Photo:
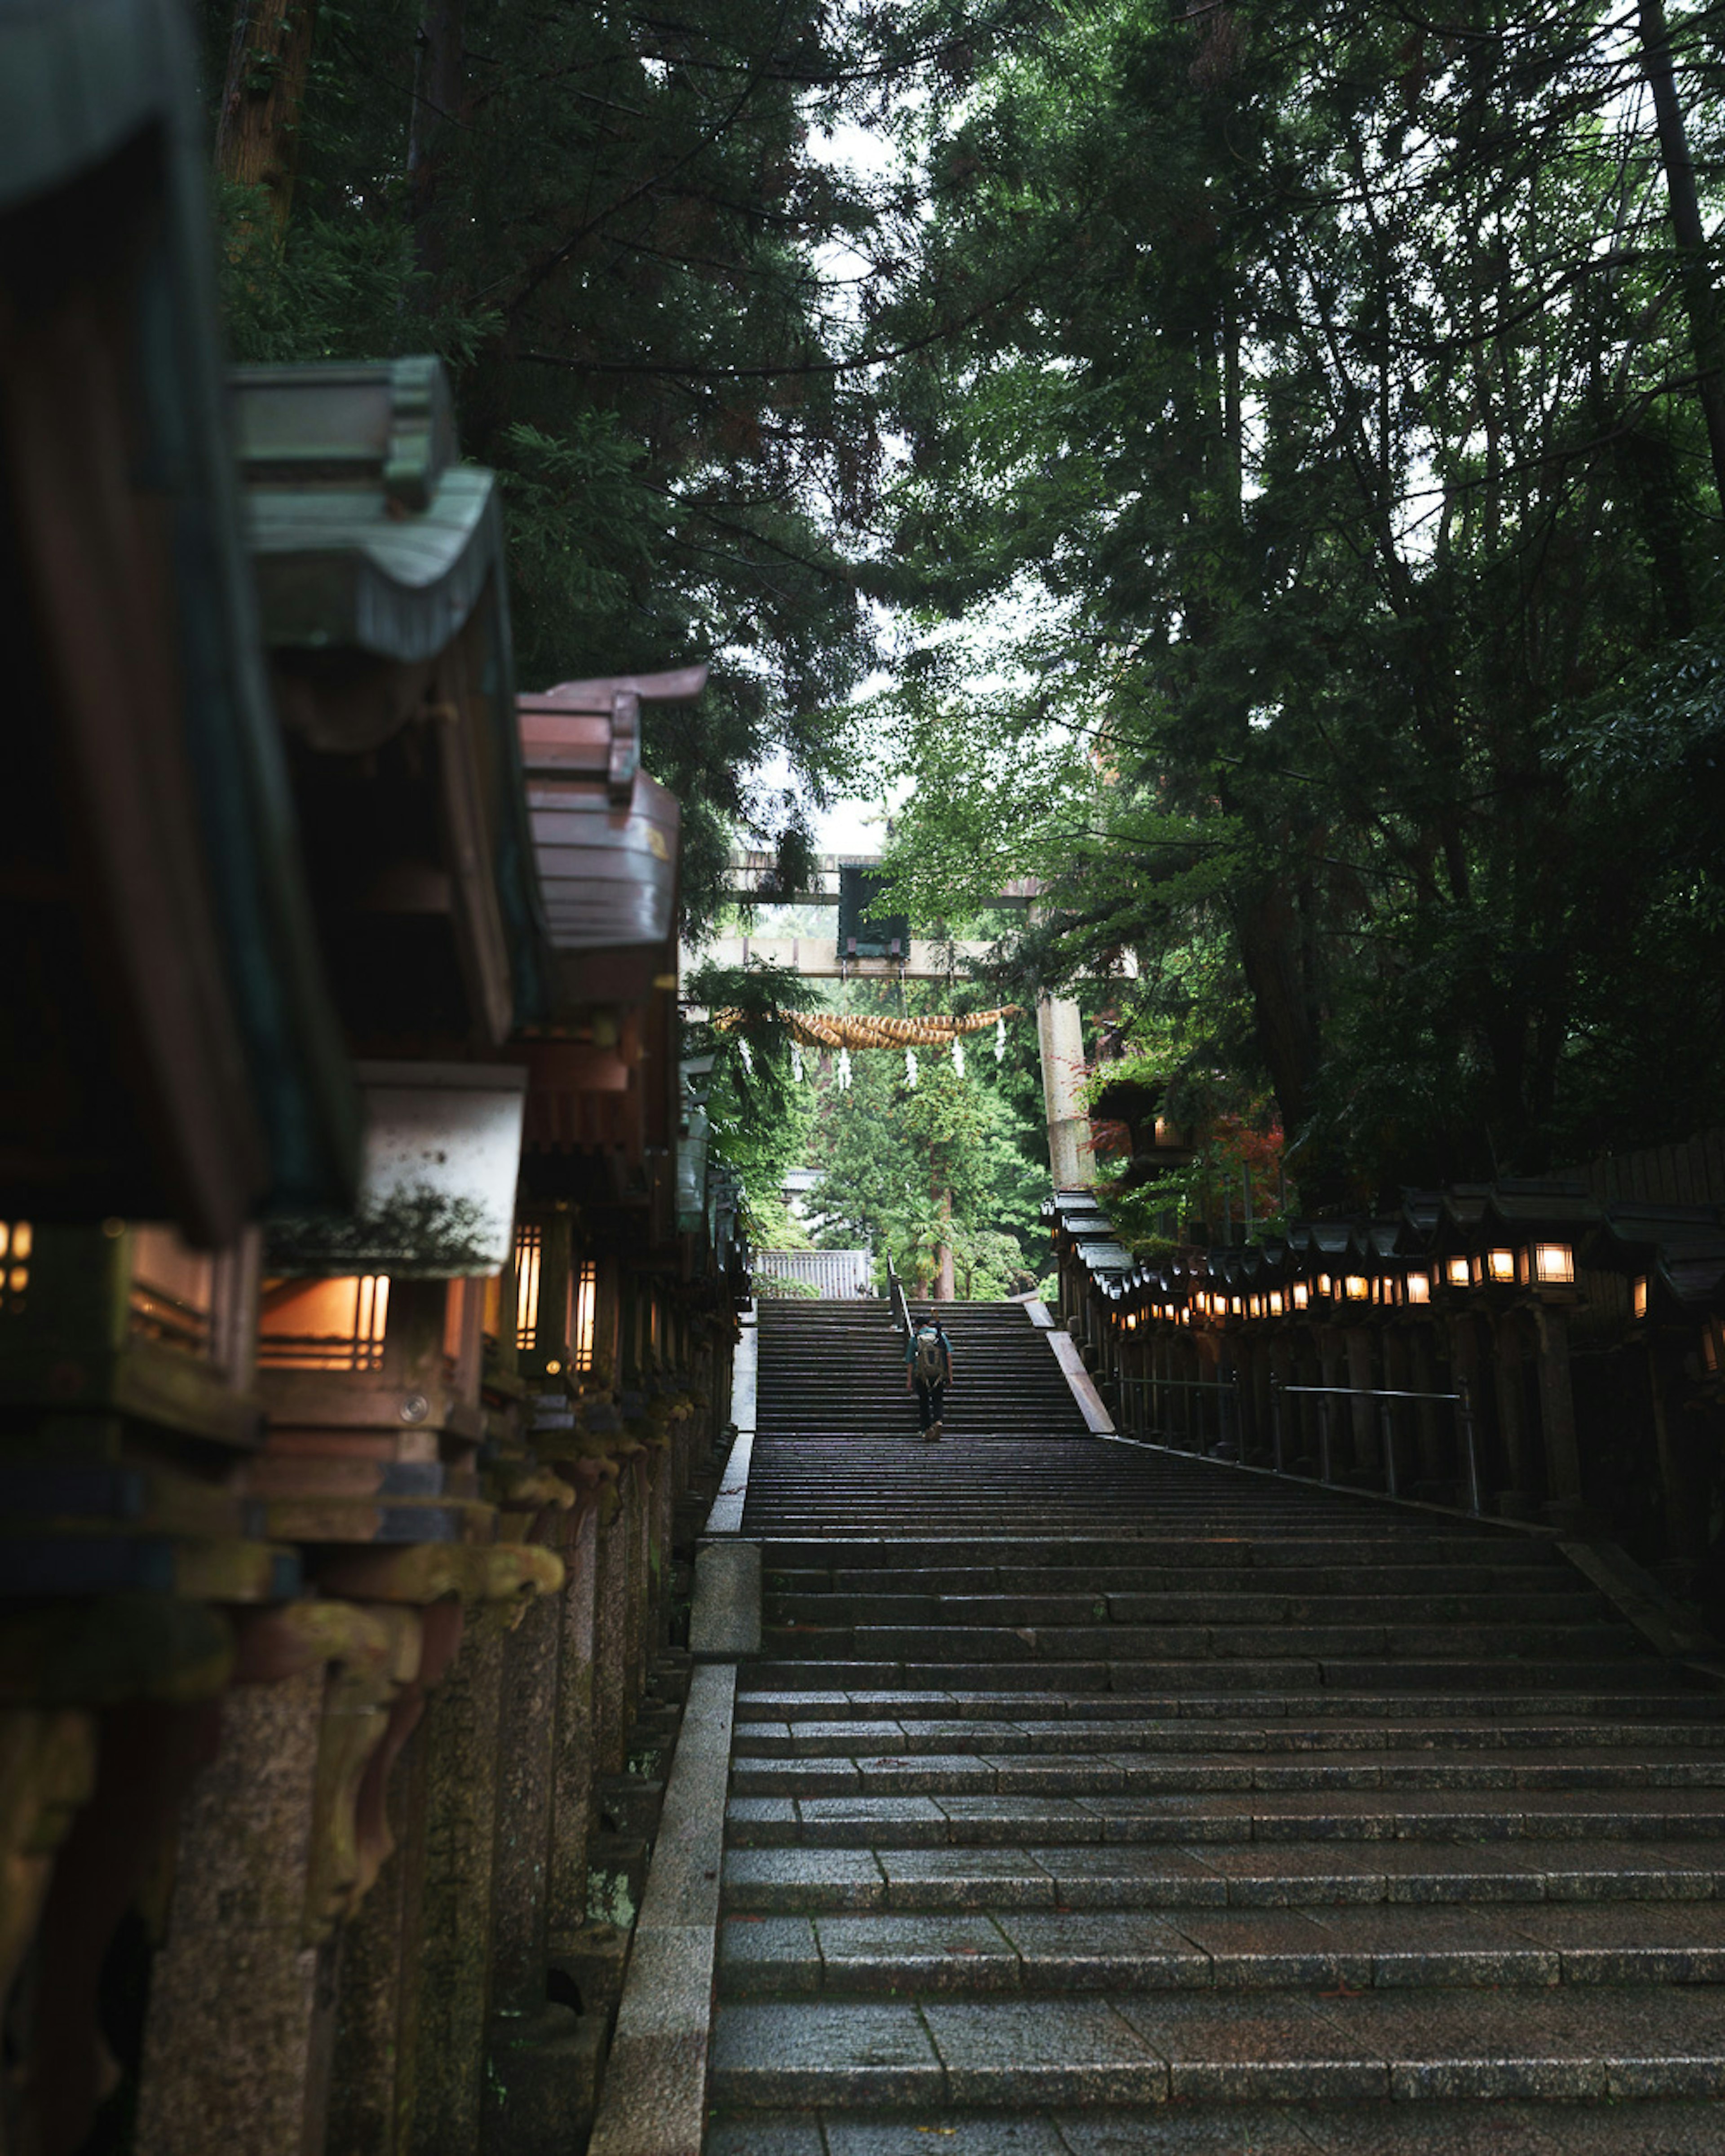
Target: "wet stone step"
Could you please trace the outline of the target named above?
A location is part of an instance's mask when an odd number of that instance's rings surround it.
[[[1319,1907],[1384,1903],[1416,1907],[1539,1904],[1573,1907],[1625,1903],[1715,1903],[1725,1892],[1725,1841],[1593,1843],[1585,1840],[1543,1843],[1528,1840],[1497,1845],[1358,1842],[1305,1848],[1216,1845],[993,1847],[729,1849],[724,1860],[723,1889],[726,1911],[762,1913],[1021,1908],[1121,1909]],[[1725,1933],[1725,1913],[1710,1906],[1707,1917]]]
[[[1574,1594],[1582,1591],[1574,1577],[1550,1566],[1516,1568],[1408,1565],[1378,1568],[1351,1565],[1340,1580],[1333,1570],[1300,1567],[1277,1568],[1273,1578],[1258,1576],[1264,1568],[1238,1565],[1221,1581],[1213,1563],[1187,1567],[1119,1561],[1091,1565],[1050,1563],[1040,1566],[980,1563],[877,1568],[850,1565],[793,1565],[769,1559],[768,1587],[782,1583],[790,1591],[976,1596],[992,1594],[1250,1594],[1277,1598],[1332,1595],[1341,1590],[1379,1606],[1384,1596],[1427,1604],[1437,1596],[1480,1594]]]
[[[1350,1532],[1292,1532],[1271,1526],[1254,1539],[1243,1537],[1236,1526],[1207,1517],[1185,1537],[1150,1523],[1141,1534],[1117,1527],[1106,1532],[1030,1537],[1003,1527],[988,1535],[922,1535],[885,1544],[877,1534],[803,1537],[779,1530],[766,1538],[768,1566],[798,1565],[836,1573],[906,1573],[960,1567],[1014,1568],[1030,1573],[1117,1568],[1129,1560],[1134,1570],[1161,1565],[1180,1570],[1334,1578],[1333,1563],[1339,1556],[1405,1583],[1410,1568],[1434,1566],[1476,1573],[1525,1572],[1530,1568],[1568,1584],[1575,1578],[1543,1544],[1481,1536],[1414,1533],[1366,1521]],[[931,1468],[947,1469],[948,1455],[928,1455]]]
[[[1563,1594],[1555,1587],[1543,1594],[1414,1595],[1217,1594],[1197,1589],[1187,1592],[1120,1593],[1102,1585],[1045,1593],[846,1592],[776,1586],[768,1583],[766,1613],[774,1623],[809,1622],[826,1625],[1082,1626],[1086,1625],[1244,1627],[1290,1624],[1306,1626],[1367,1625],[1399,1634],[1450,1625],[1541,1628],[1610,1625],[1620,1639],[1624,1630],[1606,1615],[1603,1599],[1589,1592]]]
[[[1169,1758],[1138,1753],[993,1754],[984,1749],[938,1753],[864,1752],[854,1758],[773,1758],[739,1755],[733,1759],[731,1784],[734,1794],[795,1796],[843,1794],[1105,1794],[1131,1791],[1587,1790],[1725,1789],[1725,1758],[1696,1759],[1682,1754],[1662,1758],[1571,1752],[1555,1760],[1503,1752],[1475,1753],[1465,1758],[1389,1753],[1263,1758],[1194,1755]]]
[[[1415,1994],[1374,1988],[1338,1998],[1268,1994],[1246,2002],[1201,1993],[899,2001],[728,2001],[719,2007],[714,2030],[713,2096],[720,2105],[771,2107],[841,2103],[901,2108],[940,2102],[998,2108],[1076,2103],[1388,2099],[1408,2103],[1459,2097],[1562,2099],[1716,2096],[1725,2092],[1725,2040],[1712,1998],[1674,1986],[1562,1986],[1517,1993],[1482,2017],[1477,1992],[1439,1987]]]
[[[1598,1661],[1633,1655],[1637,1637],[1627,1625],[1244,1625],[1099,1624],[1086,1622],[1026,1622],[995,1627],[942,1622],[938,1627],[860,1623],[838,1630],[863,1658],[917,1659],[936,1647],[942,1657],[1014,1659],[1029,1643],[1040,1654],[1076,1661],[1204,1657],[1281,1661],[1295,1656],[1322,1659],[1374,1656],[1414,1659],[1504,1659],[1526,1661],[1572,1656]],[[810,1635],[815,1640],[834,1636],[834,1631],[816,1624]]]
[[[1551,1794],[1446,1790],[1394,1796],[1387,1793],[1327,1792],[1320,1804],[1271,1793],[1014,1796],[981,1794],[732,1798],[726,1807],[726,1844],[736,1848],[808,1845],[873,1848],[1139,1843],[1305,1844],[1349,1841],[1680,1840],[1725,1837],[1725,1798],[1716,1792],[1672,1789],[1618,1793],[1575,1790]]]
[[[989,1660],[948,1659],[945,1653],[874,1661],[849,1660],[839,1643],[794,1661],[788,1650],[804,1645],[800,1636],[768,1638],[780,1659],[764,1658],[753,1670],[762,1682],[790,1684],[798,1669],[817,1671],[823,1687],[865,1691],[902,1687],[916,1675],[964,1691],[999,1690],[1178,1695],[1260,1694],[1268,1688],[1292,1695],[1369,1696],[1427,1691],[1440,1687],[1461,1694],[1503,1690],[1522,1698],[1528,1686],[1550,1692],[1574,1691],[1578,1676],[1625,1687],[1662,1676],[1657,1666],[1636,1658],[1563,1661],[1381,1659],[1377,1661],[1280,1661],[1191,1655],[1178,1661],[1122,1658],[1085,1661],[1061,1657],[1026,1660],[1031,1644],[1010,1635],[1017,1652],[1009,1652],[1004,1641],[966,1642],[971,1652],[988,1655]],[[1387,1711],[1405,1711],[1386,1700]]]
[[[1244,1715],[1295,1723],[1317,1717],[1346,1727],[1372,1721],[1405,1727],[1413,1717],[1440,1717],[1449,1710],[1462,1731],[1486,1719],[1510,1724],[1531,1717],[1582,1721],[1594,1718],[1694,1722],[1702,1743],[1717,1743],[1725,1730],[1725,1702],[1716,1695],[1656,1690],[1604,1693],[1556,1686],[1534,1695],[1511,1690],[1443,1695],[1418,1692],[1288,1691],[1272,1696],[1192,1692],[1158,1698],[1147,1691],[1127,1694],[1081,1693],[1072,1687],[1019,1692],[1001,1685],[986,1691],[914,1690],[902,1686],[834,1688],[828,1665],[791,1663],[792,1681],[769,1691],[743,1696],[738,1721],[786,1716],[800,1719],[866,1720],[888,1716],[911,1720],[993,1718],[1009,1714],[1051,1719],[1138,1721],[1147,1717],[1235,1723]]]
[[[1144,1449],[1001,1434],[934,1449],[908,1442],[887,1413],[873,1436],[757,1439],[747,1526],[766,1542],[768,1653],[740,1671],[725,1855],[709,2156],[898,2156],[931,2145],[964,2156],[1306,2156],[1312,2148],[1537,2156],[1551,2150],[1724,2151],[1725,1697],[1660,1661],[1542,1535],[1412,1511]],[[828,1364],[819,1393],[830,1398],[872,1380],[861,1364]],[[1669,2118],[1690,2141],[1648,2139]]]
[[[1676,1903],[1658,1906],[1424,1907],[1386,1904],[1307,1910],[1175,1908],[1168,1912],[1005,1909],[899,1913],[757,1916],[734,1912],[721,1927],[718,1982],[728,1998],[910,1994],[972,1997],[1006,1992],[1196,1989],[1270,1990],[1327,1986],[1395,1989],[1425,1984],[1546,1987],[1559,1984],[1712,1984],[1725,1977],[1725,1943],[1716,1909]]]
[[[1628,2106],[1608,2097],[1569,2102],[1500,2099],[1486,2107],[1466,2099],[1430,2099],[1413,2106],[1389,2102],[1235,2102],[1213,2112],[1186,2106],[1024,2107],[1009,2113],[940,2104],[884,2113],[847,2109],[716,2112],[706,2142],[706,2156],[918,2156],[932,2146],[954,2156],[1717,2156],[1725,2122],[1714,2098],[1649,2098]]]
[[[1646,1760],[1710,1768],[1725,1748],[1725,1727],[1714,1723],[1577,1720],[1480,1722],[1353,1722],[1295,1726],[1271,1722],[1201,1725],[1188,1721],[903,1717],[856,1722],[739,1715],[738,1750],[757,1762],[777,1758],[860,1758],[879,1753],[983,1753],[1020,1758],[1045,1755],[1070,1758],[1092,1753],[1207,1754],[1219,1758],[1309,1753],[1399,1754],[1414,1764],[1440,1752],[1462,1755],[1521,1750],[1530,1764],[1553,1758],[1558,1764],[1590,1756],[1609,1770],[1627,1750]]]

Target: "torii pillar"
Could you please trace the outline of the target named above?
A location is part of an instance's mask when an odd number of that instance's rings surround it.
[[[1089,1118],[1082,1096],[1086,1069],[1080,1007],[1075,1000],[1043,996],[1038,999],[1037,1022],[1052,1180],[1056,1188],[1091,1185],[1094,1180],[1094,1163]]]

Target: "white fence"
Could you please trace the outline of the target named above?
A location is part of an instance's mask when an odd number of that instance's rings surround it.
[[[850,1297],[872,1294],[872,1257],[869,1250],[756,1250],[752,1256],[756,1294],[766,1297],[809,1295],[823,1297]]]

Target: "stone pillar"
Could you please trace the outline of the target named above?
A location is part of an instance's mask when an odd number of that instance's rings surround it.
[[[628,1577],[624,1635],[625,1682],[623,1713],[625,1738],[643,1694],[648,1646],[650,1539],[652,1516],[651,1452],[644,1448],[636,1453],[627,1470]]]
[[[1539,1501],[1543,1476],[1536,1474],[1524,1412],[1523,1384],[1523,1345],[1519,1320],[1512,1313],[1492,1324],[1493,1373],[1498,1428],[1507,1460],[1509,1488],[1500,1496],[1500,1510],[1511,1517],[1526,1517]]]
[[[303,2156],[322,2148],[334,1989],[334,1948],[305,1944],[305,1902],[326,1675],[321,1659],[278,1681],[238,1684],[223,1702],[219,1755],[194,1787],[183,1810],[167,1937],[151,1971],[136,2148],[145,2156]]]
[[[344,1932],[326,2148],[333,2156],[404,2156],[418,2070],[418,1977],[424,1938],[426,1786],[424,1729],[408,1744],[388,1788],[388,1822],[395,1852]]]
[[[559,1655],[562,1632],[561,1597],[545,1596],[527,1606],[502,1643],[493,1910],[493,2012],[513,2016],[530,2012],[543,2004],[546,1948],[546,1896],[549,1866]]]
[[[1314,1402],[1319,1414],[1315,1432],[1315,1450],[1321,1475],[1327,1468],[1331,1481],[1343,1479],[1350,1465],[1350,1424],[1346,1411],[1350,1404],[1334,1390],[1344,1383],[1343,1338],[1337,1328],[1326,1323],[1317,1330],[1317,1340],[1320,1366],[1319,1384],[1327,1390]]]
[[[1378,1403],[1358,1395],[1373,1389],[1373,1334],[1366,1327],[1354,1326],[1346,1329],[1347,1383],[1354,1396],[1346,1403],[1349,1414],[1337,1426],[1349,1430],[1354,1471],[1365,1477],[1375,1479],[1382,1470],[1376,1417]]]
[[[618,1481],[612,1517],[600,1526],[598,1540],[593,1683],[593,1722],[596,1772],[603,1776],[622,1772],[625,1751],[626,1623],[630,1517],[629,1478],[626,1471]]]
[[[1434,1399],[1419,1401],[1413,1422],[1419,1433],[1420,1474],[1423,1481],[1441,1483],[1451,1478],[1445,1457],[1445,1430],[1450,1412]],[[1415,1322],[1404,1333],[1404,1369],[1408,1389],[1430,1394],[1439,1391],[1432,1330],[1429,1322]],[[1459,1502],[1466,1502],[1466,1472],[1464,1467],[1453,1474],[1454,1491]]]
[[[475,2156],[480,2148],[486,2041],[490,2015],[501,1695],[505,1618],[489,1608],[473,1613],[459,1658],[428,1708],[424,1724],[426,1822],[421,1942],[416,1988],[417,2058],[411,2123],[403,2141],[412,2156]]]
[[[558,1663],[552,1759],[552,1830],[547,1892],[547,1933],[552,1953],[568,1943],[587,1922],[588,1856],[595,1763],[595,1654],[598,1534],[597,1511],[592,1505],[583,1507],[565,1553],[570,1578],[557,1612],[563,1634]]]
[[[1088,1186],[1095,1178],[1089,1121],[1081,1099],[1086,1065],[1079,1004],[1070,999],[1045,997],[1038,1000],[1037,1021],[1052,1179],[1055,1188]]]
[[[5,1897],[0,1900],[0,2011],[9,1999],[12,1984],[28,1948],[53,1879],[56,1850],[95,1789],[97,1758],[97,1724],[95,1714],[73,1709],[9,1708],[0,1714],[0,1837],[3,1837]]]
[[[591,2101],[591,2046],[580,2044],[578,2012],[547,1996],[547,1928],[561,1661],[566,1635],[562,1596],[545,1596],[527,1608],[503,1645],[493,1910],[491,2024],[485,2107],[485,2146],[516,2156],[564,2156],[571,2144],[572,2115],[585,2111]]]
[[[1549,1497],[1553,1507],[1569,1517],[1565,1523],[1573,1525],[1582,1502],[1582,1483],[1569,1356],[1568,1318],[1562,1311],[1542,1307],[1534,1313],[1538,1340],[1538,1370]]]

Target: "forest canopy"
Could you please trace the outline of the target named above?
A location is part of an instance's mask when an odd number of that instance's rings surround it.
[[[1719,12],[1563,0],[1553,7],[1122,3],[1055,11],[1037,45],[989,59],[964,100],[916,116],[929,205],[890,326],[907,344],[961,291],[1014,287],[962,335],[921,348],[896,370],[893,413],[906,454],[887,495],[896,586],[917,621],[891,700],[917,782],[899,838],[900,894],[916,911],[959,911],[1004,873],[1042,876],[1050,901],[1019,954],[1032,982],[1116,973],[1126,1025],[1181,1073],[1272,1096],[1307,1204],[1359,1202],[1393,1183],[1543,1169],[1622,1142],[1679,1137],[1719,1112],[1725,920],[1721,901],[1720,383],[1717,363]]]
[[[1548,1168],[1621,1142],[1673,1138],[1718,1116],[1725,1045],[1722,516],[1725,404],[1717,290],[1725,8],[1652,0],[1459,0],[1435,12],[1403,0],[912,0],[904,6],[718,0],[673,19],[615,6],[524,11],[475,0],[205,0],[205,41],[230,339],[240,358],[297,360],[436,350],[454,372],[466,451],[503,474],[522,680],[711,660],[714,686],[700,706],[651,714],[648,761],[684,803],[689,921],[710,920],[732,838],[777,850],[778,896],[800,887],[816,805],[868,786],[870,728],[911,787],[896,826],[897,900],[956,928],[1013,876],[1040,879],[1045,902],[1001,952],[994,1000],[1082,980],[1181,1096],[1280,1125],[1302,1203],[1353,1204],[1395,1183]],[[857,166],[833,148],[848,129],[875,146]]]

